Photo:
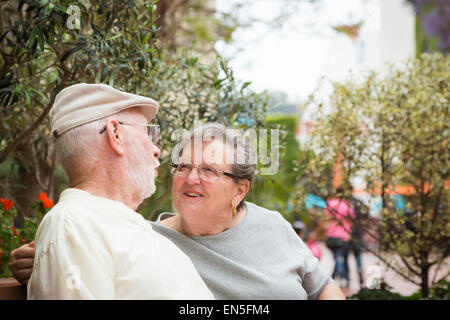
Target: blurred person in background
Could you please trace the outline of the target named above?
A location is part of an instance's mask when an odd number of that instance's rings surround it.
[[[312,253],[316,258],[320,261],[322,254],[322,252],[316,240],[314,231],[308,231],[306,225],[303,221],[299,220],[295,220],[293,224],[293,227],[299,237],[305,242]]]
[[[355,218],[355,211],[347,200],[336,197],[327,201],[327,206],[324,210],[326,217],[320,228],[325,228],[326,238],[326,246],[332,251],[335,265],[332,277],[337,280],[341,287],[348,288],[349,286],[348,260],[348,243],[351,239],[352,225],[348,218]],[[336,194],[342,194],[343,190],[338,187]]]
[[[350,202],[354,210],[355,216],[355,223],[352,224],[352,229],[351,236],[347,244],[348,252],[345,261],[345,265],[347,274],[349,274],[348,256],[352,252],[355,258],[358,275],[359,284],[362,289],[364,281],[363,270],[362,254],[363,242],[363,231],[359,225],[363,214],[368,213],[368,208],[359,200],[352,196]]]

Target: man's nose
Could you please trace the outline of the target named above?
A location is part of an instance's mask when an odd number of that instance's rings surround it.
[[[161,152],[159,148],[155,145],[153,145],[153,156],[158,159],[160,158]]]

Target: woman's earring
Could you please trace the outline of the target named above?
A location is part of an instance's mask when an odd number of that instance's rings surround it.
[[[235,214],[236,216],[237,210],[236,208],[233,203],[232,213],[234,218]]]

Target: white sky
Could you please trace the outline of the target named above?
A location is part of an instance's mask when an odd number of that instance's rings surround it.
[[[270,21],[279,14],[282,8],[289,10],[291,14],[279,28],[274,28],[265,23],[255,23],[249,28],[238,28],[233,35],[233,40],[229,45],[222,41],[215,44],[217,51],[230,60],[230,65],[238,78],[244,81],[252,81],[251,88],[257,91],[267,90],[272,91],[279,91],[287,93],[291,101],[296,102],[307,97],[317,85],[317,81],[328,61],[332,52],[337,34],[331,27],[333,25],[358,23],[364,19],[376,27],[377,23],[371,3],[377,0],[323,0],[316,4],[300,1],[255,0],[251,6],[242,11],[243,19],[250,16],[266,21]],[[216,0],[217,9],[226,10],[230,4],[238,0]]]

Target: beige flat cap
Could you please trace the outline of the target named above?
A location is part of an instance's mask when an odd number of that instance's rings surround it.
[[[55,101],[49,115],[50,116],[51,130],[52,134],[56,138],[60,136],[65,132],[71,129],[82,125],[111,115],[132,107],[140,107],[142,112],[146,117],[149,122],[153,119],[159,108],[158,103],[153,99],[117,90],[108,85],[102,84],[90,84],[82,83],[70,86],[64,89],[56,96]]]

